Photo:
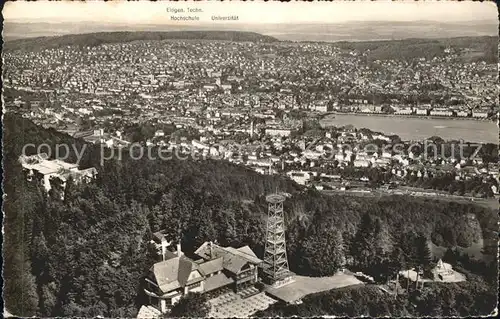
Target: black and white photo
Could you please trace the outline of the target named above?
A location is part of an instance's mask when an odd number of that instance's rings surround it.
[[[459,317],[494,316],[497,312],[498,278],[499,140],[498,119],[498,11],[495,2],[461,1],[341,1],[321,2],[237,1],[20,1],[4,3],[2,63],[3,273],[4,317],[170,318],[175,317],[247,318],[254,317]]]

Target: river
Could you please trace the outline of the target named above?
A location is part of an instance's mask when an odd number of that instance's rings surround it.
[[[334,115],[329,115],[320,121],[321,127],[352,125],[357,128],[366,128],[378,132],[382,132],[386,134],[394,134],[400,136],[402,140],[423,140],[432,136],[438,136],[446,140],[455,140],[462,139],[467,142],[486,143],[491,143],[498,144],[499,136],[497,122],[482,120],[421,118],[368,115],[336,114]]]

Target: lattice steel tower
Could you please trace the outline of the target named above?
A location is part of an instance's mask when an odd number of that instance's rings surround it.
[[[266,236],[263,269],[264,276],[272,285],[291,276],[292,274],[289,270],[286,251],[285,229],[284,220],[283,203],[285,200],[285,196],[278,194],[271,194],[266,197],[266,201],[268,202],[268,214]]]

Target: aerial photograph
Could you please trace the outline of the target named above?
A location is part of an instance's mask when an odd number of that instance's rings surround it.
[[[495,2],[461,1],[338,1],[327,2],[277,1],[114,1],[16,1],[3,4],[2,89],[2,150],[3,226],[2,261],[4,317],[152,318],[363,317],[461,317],[494,316],[498,314],[499,174],[499,11]]]

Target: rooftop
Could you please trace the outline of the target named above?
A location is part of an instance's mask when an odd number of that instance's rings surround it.
[[[248,263],[256,265],[260,264],[262,262],[251,250],[248,246],[241,247],[237,249],[230,247],[222,247],[217,245],[210,242],[206,242],[196,250],[195,254],[201,257],[206,260],[212,260],[222,258],[222,264],[223,268],[235,274],[241,271],[242,268]]]
[[[204,275],[215,273],[222,270],[223,268],[223,257],[220,257],[215,259],[207,261],[203,263],[199,264],[199,268],[200,272]]]
[[[192,271],[198,269],[198,266],[191,260],[184,256],[179,256],[181,257],[176,257],[163,261],[157,263],[152,266],[151,270],[153,274],[160,289],[164,292],[168,292],[177,288],[185,286],[188,281],[189,276]],[[200,280],[204,279],[201,276],[199,279]]]
[[[161,311],[151,306],[146,305],[142,305],[140,309],[137,316],[138,319],[146,319],[159,318],[161,315]]]
[[[205,292],[207,292],[227,285],[232,283],[233,279],[222,273],[206,278],[204,286]]]

